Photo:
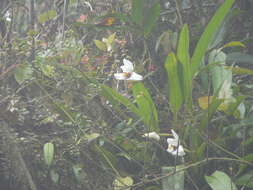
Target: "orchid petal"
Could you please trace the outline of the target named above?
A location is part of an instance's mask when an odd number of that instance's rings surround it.
[[[178,140],[172,139],[174,138],[167,138],[167,142],[169,146],[170,145],[177,147],[178,145]]]
[[[133,64],[132,62],[126,59],[123,59],[123,64],[125,65],[121,66],[122,71],[128,73],[132,73],[134,69]]]
[[[142,136],[144,137],[148,137],[149,139],[153,139],[159,141],[160,140],[160,136],[155,132],[149,132],[151,133],[146,133]]]
[[[185,154],[184,150],[182,145],[181,144],[178,148],[178,156],[184,156]]]
[[[139,81],[143,80],[143,76],[140,75],[134,72],[132,72],[130,77],[125,80]]]
[[[114,75],[115,79],[120,80],[126,80],[127,78],[126,74],[124,73],[115,73]]]
[[[184,150],[182,145],[179,145],[179,147],[175,149],[171,146],[168,147],[167,152],[168,152],[174,156],[184,156],[185,154]]]
[[[173,135],[174,139],[178,141],[179,137],[176,132],[172,129],[171,130],[171,131]]]

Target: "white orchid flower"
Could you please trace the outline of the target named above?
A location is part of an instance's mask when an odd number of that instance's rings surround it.
[[[153,139],[159,141],[160,140],[160,136],[155,132],[149,132],[151,133],[146,133],[141,136],[146,137],[148,137],[146,138]]]
[[[172,129],[171,131],[173,136],[173,138],[167,138],[168,148],[167,147],[167,152],[168,152],[175,156],[184,156],[185,154],[184,150],[182,145],[180,145],[179,137],[176,132]]]
[[[11,22],[11,13],[8,11],[7,11],[4,16],[4,18],[5,18],[7,22]]]
[[[132,71],[134,71],[134,67],[132,62],[126,59],[123,59],[123,65],[119,68],[121,68],[123,72],[121,73],[115,73],[114,76],[117,80],[126,80],[139,81],[143,80],[143,76],[140,75],[134,72]]]

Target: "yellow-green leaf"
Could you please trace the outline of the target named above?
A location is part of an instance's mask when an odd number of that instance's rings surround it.
[[[233,68],[229,67],[227,67],[225,68],[231,69],[233,74],[244,75],[253,75],[253,69],[244,68],[240,67],[231,67]]]
[[[132,188],[129,186],[133,185],[133,179],[131,177],[127,176],[128,177],[118,177],[114,180],[113,185],[114,183],[114,190],[120,190],[122,189],[129,190]]]
[[[170,53],[167,57],[165,62],[165,66],[167,73],[168,77],[169,91],[169,102],[171,106],[173,112],[175,116],[176,116],[182,104],[183,100],[182,92],[181,88],[181,84],[179,78],[178,69],[177,60],[174,53]]]
[[[246,48],[244,47],[246,47],[242,42],[238,41],[232,41],[222,46],[222,48],[233,47],[238,46]]]
[[[208,96],[210,97],[206,96],[201,96],[203,97],[198,98],[198,104],[201,109],[207,109],[209,104],[213,101],[212,100],[213,96]]]
[[[99,40],[94,40],[94,42],[98,49],[102,50],[103,51],[107,51],[107,48],[106,43],[103,42]]]
[[[43,148],[44,154],[44,160],[47,165],[50,166],[52,163],[54,155],[54,145],[51,143],[47,143],[43,145],[45,146]]]
[[[192,103],[192,86],[191,67],[190,63],[189,46],[189,33],[188,26],[186,25],[184,25],[180,33],[177,50],[177,57],[180,62],[182,66],[182,72],[181,70],[182,76],[182,91],[184,99],[184,102],[189,106],[187,107],[191,107]]]

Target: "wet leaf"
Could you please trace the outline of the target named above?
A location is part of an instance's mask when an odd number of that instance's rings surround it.
[[[49,142],[49,143],[44,144],[43,150],[44,152],[44,159],[45,163],[49,166],[51,166],[53,160],[54,154],[54,146],[53,144]]]

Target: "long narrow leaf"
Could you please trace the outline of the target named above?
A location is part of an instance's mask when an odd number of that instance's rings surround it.
[[[144,18],[143,20],[144,14],[144,6],[145,0],[132,0],[132,7],[131,11],[132,21],[140,26],[142,26],[143,22]]]
[[[189,33],[188,26],[186,25],[184,25],[181,31],[178,44],[177,51],[177,57],[181,64],[182,64],[183,82],[183,86],[182,90],[184,98],[185,103],[189,105],[191,108],[192,102],[191,96],[192,88],[192,84],[191,69],[189,51]]]
[[[205,30],[201,36],[194,51],[191,61],[192,65],[192,75],[194,76],[198,70],[200,66],[202,60],[210,42],[212,41],[215,34],[225,17],[234,2],[234,0],[226,0],[222,5],[216,12],[215,14],[210,21],[205,29]]]
[[[158,121],[158,115],[156,107],[148,91],[142,83],[135,83],[132,88],[133,89],[133,93],[139,108],[139,114],[142,115],[143,120],[145,124],[149,127],[149,131],[154,131],[159,132]]]
[[[167,57],[166,59],[165,66],[167,73],[168,77],[169,91],[169,102],[172,108],[172,113],[173,111],[174,116],[176,116],[182,104],[183,100],[181,86],[178,73],[178,67],[176,58],[174,53],[170,53]]]
[[[148,11],[146,17],[144,21],[144,36],[147,37],[148,37],[148,36],[154,27],[160,15],[160,2],[155,2],[157,3],[154,3]]]
[[[105,85],[103,85],[101,86],[102,90],[102,95],[103,95],[107,98],[108,98],[109,101],[115,100],[122,104],[126,107],[132,112],[138,116],[141,116],[139,115],[139,111],[138,109],[131,101],[120,94],[113,89]]]

